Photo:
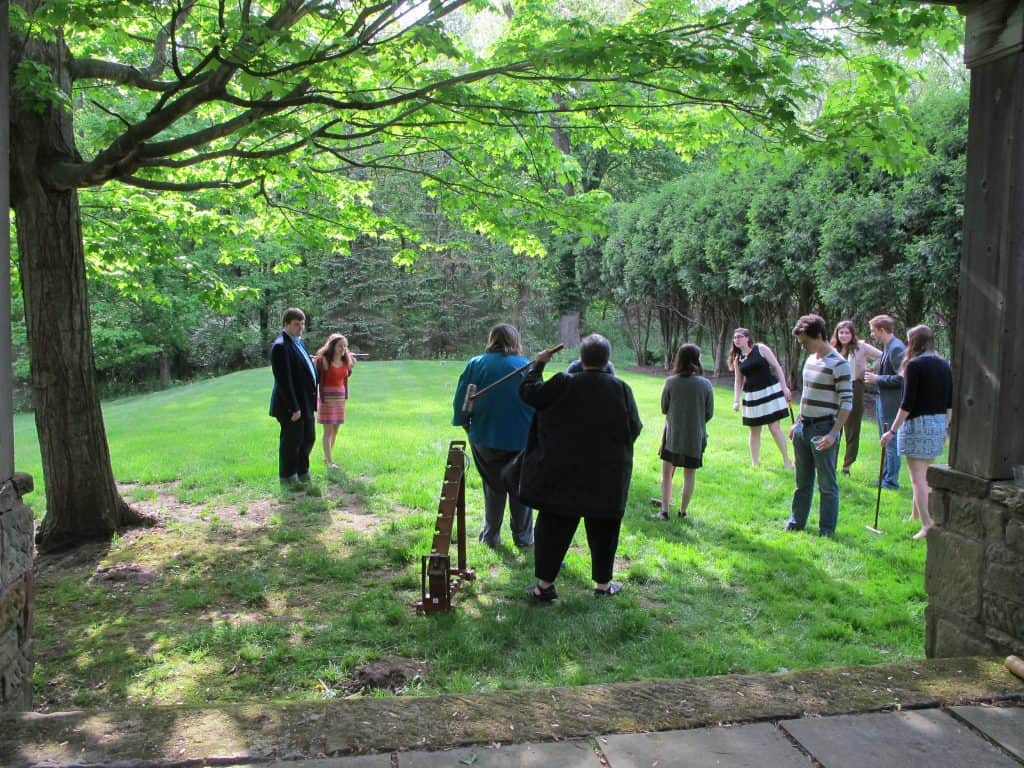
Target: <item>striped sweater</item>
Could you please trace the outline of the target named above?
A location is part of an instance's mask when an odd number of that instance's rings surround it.
[[[803,369],[803,388],[801,396],[800,415],[806,418],[817,418],[837,415],[839,410],[851,411],[853,404],[851,365],[832,348],[828,352],[822,359],[814,354],[808,356]]]

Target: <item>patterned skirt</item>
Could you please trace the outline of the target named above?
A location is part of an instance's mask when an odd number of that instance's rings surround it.
[[[910,419],[900,426],[897,435],[897,455],[918,459],[933,459],[939,456],[943,451],[946,437],[947,421],[946,413],[917,416]]]
[[[318,402],[317,421],[321,424],[343,424],[345,420],[345,411],[347,392],[345,387],[339,387],[321,386],[318,395]]]
[[[742,400],[742,423],[747,426],[756,426],[774,423],[788,416],[788,407],[781,386],[777,381],[771,385],[760,390],[749,392],[744,390]]]

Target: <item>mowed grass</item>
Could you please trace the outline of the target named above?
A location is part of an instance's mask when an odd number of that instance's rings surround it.
[[[84,558],[40,557],[36,585],[36,699],[38,708],[261,699],[310,700],[347,694],[352,673],[369,662],[398,658],[427,663],[426,672],[400,689],[404,693],[464,692],[875,663],[923,656],[925,543],[911,541],[909,480],[904,467],[903,490],[882,495],[880,537],[864,529],[873,521],[879,453],[874,424],[864,423],[860,458],[850,478],[841,478],[841,508],[837,539],[783,532],[794,482],[765,431],[760,469],[750,468],[746,431],[731,408],[731,390],[716,389],[716,412],[689,519],[653,522],[648,499],[659,494],[660,377],[627,373],[646,426],[637,444],[632,487],[619,548],[616,578],[625,582],[625,592],[611,600],[592,597],[589,558],[581,528],[558,582],[561,599],[551,607],[529,606],[521,595],[532,577],[532,554],[508,546],[492,551],[476,543],[483,498],[475,469],[468,470],[469,563],[478,576],[458,593],[453,614],[418,617],[412,607],[420,594],[420,557],[429,551],[448,442],[464,434],[450,425],[452,397],[462,362],[366,362],[358,366],[335,457],[343,468],[328,477],[316,445],[313,468],[321,495],[280,496],[276,476],[277,423],[267,416],[270,369],[247,371],[155,394],[112,401],[104,409],[115,475],[128,497],[163,516],[161,528],[125,533]],[[38,490],[26,499],[40,519],[45,502],[32,417],[19,415],[16,425],[17,468],[34,476]],[[129,573],[123,580],[97,580],[96,569]],[[816,531],[816,508],[808,527]]]

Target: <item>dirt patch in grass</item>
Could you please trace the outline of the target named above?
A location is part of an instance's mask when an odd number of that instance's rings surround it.
[[[402,693],[421,680],[426,674],[427,666],[425,662],[401,658],[389,658],[357,667],[350,673],[349,680],[341,689],[344,694],[371,694],[378,690],[393,693]]]
[[[98,566],[88,580],[89,584],[130,585],[142,585],[151,583],[158,578],[159,574],[154,570],[135,563],[122,563]]]

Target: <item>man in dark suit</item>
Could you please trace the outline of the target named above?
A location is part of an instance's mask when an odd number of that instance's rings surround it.
[[[301,340],[305,324],[305,314],[297,308],[289,308],[284,312],[282,320],[283,330],[271,345],[270,358],[274,381],[270,404],[270,415],[280,422],[279,455],[279,477],[283,487],[298,489],[310,480],[309,469],[309,456],[315,441],[315,420],[317,382],[315,368]]]
[[[866,371],[864,381],[877,387],[875,412],[880,436],[886,431],[886,425],[891,425],[895,419],[902,400],[903,379],[901,369],[906,350],[905,344],[894,335],[895,322],[890,315],[879,315],[869,320],[870,336],[884,348],[882,355],[874,371]],[[894,490],[899,489],[900,458],[896,449],[896,441],[892,441],[884,448],[885,454],[884,467],[881,482],[883,488]]]

